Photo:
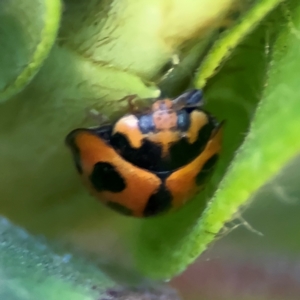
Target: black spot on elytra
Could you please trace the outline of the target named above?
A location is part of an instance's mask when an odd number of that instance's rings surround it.
[[[162,157],[162,147],[158,144],[152,142],[146,139],[146,138],[142,140],[142,144],[138,149],[131,146],[127,136],[118,132],[111,136],[110,143],[115,150],[127,161],[138,167],[154,172],[158,172],[175,170],[189,163],[199,155],[204,149],[210,138],[213,131],[217,125],[214,119],[208,114],[208,123],[206,124],[199,130],[197,139],[193,144],[189,143],[188,139],[184,137],[182,138],[172,145],[170,145],[169,151],[169,155]],[[183,132],[188,130],[188,128],[183,126],[186,121],[182,120],[181,129]],[[186,113],[182,113],[183,118],[190,116]]]
[[[109,143],[112,132],[112,125],[104,125],[97,128],[93,128],[89,130],[91,131],[99,137]]]
[[[172,196],[170,192],[166,188],[164,184],[162,183],[159,188],[155,193],[151,195],[144,210],[143,215],[146,217],[148,217],[156,215],[166,211],[170,209],[172,205]]]
[[[154,132],[155,130],[155,125],[153,121],[153,117],[152,114],[145,114],[147,115],[142,115],[138,117],[138,124],[140,131],[144,134],[146,134],[150,132]]]
[[[124,215],[130,216],[131,214],[132,216],[132,211],[126,207],[118,203],[114,202],[107,202],[106,205],[112,209]]]
[[[202,127],[198,132],[198,136],[195,142],[191,144],[187,138],[182,138],[176,143],[170,147],[170,162],[172,163],[170,167],[172,169],[176,169],[185,165],[189,163],[193,160],[203,151],[207,144],[215,127],[214,123],[210,121]]]
[[[196,183],[197,185],[201,185],[204,184],[204,183],[207,178],[211,173],[218,159],[218,154],[214,154],[213,156],[209,158],[205,164],[204,163],[203,167],[199,173],[197,174],[196,179]]]
[[[76,143],[76,137],[78,133],[82,133],[84,131],[90,133],[96,134],[99,137],[107,141],[109,141],[109,139],[111,135],[112,130],[112,126],[110,125],[106,125],[93,129],[88,129],[82,128],[76,129],[69,133],[66,138],[65,142],[72,152],[73,158],[77,170],[81,175],[83,172],[81,161],[80,148]]]
[[[177,113],[177,129],[180,131],[184,132],[188,131],[188,130],[190,126],[190,117],[189,113],[185,110],[179,110]]]
[[[161,160],[161,156],[162,150],[160,146],[145,139],[142,142],[141,147],[137,148],[133,148],[130,144],[126,136],[120,133],[115,133],[111,138],[110,142],[114,149],[127,161],[138,167],[152,171],[160,170]]]
[[[114,166],[109,163],[105,162],[100,162],[96,163],[92,172],[92,173],[89,178],[95,189],[99,192],[104,191],[108,191],[117,193],[123,191],[126,186],[124,179],[121,176],[116,170]]]

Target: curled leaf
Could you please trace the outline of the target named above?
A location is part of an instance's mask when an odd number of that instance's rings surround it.
[[[61,11],[61,0],[33,0],[21,2],[14,0],[5,0],[0,2],[0,29],[1,33],[0,44],[0,102],[6,100],[23,89],[31,80],[41,67],[44,61],[47,57],[56,37],[59,26]]]

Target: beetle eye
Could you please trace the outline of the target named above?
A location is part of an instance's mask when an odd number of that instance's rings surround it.
[[[138,124],[140,129],[143,134],[148,134],[146,133],[153,132],[155,130],[155,126],[153,120],[152,114],[148,114],[150,115],[142,115],[139,119],[139,120]]]
[[[203,94],[201,90],[193,90],[189,92],[188,92],[186,96],[186,105],[189,106],[202,106],[203,104]]]
[[[190,126],[190,117],[187,111],[183,110],[177,112],[177,126],[179,130],[184,132],[188,130]]]

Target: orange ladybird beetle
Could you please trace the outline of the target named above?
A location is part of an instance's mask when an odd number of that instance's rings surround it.
[[[156,100],[146,112],[134,113],[123,116],[114,123],[94,128],[82,128],[73,130],[66,138],[66,143],[71,150],[76,167],[84,182],[94,196],[110,207],[124,214],[139,217],[146,217],[158,215],[180,207],[196,193],[202,189],[207,178],[216,164],[221,147],[222,129],[222,123],[218,123],[212,115],[202,109],[203,103],[202,91],[198,90],[193,90],[185,93],[173,100],[166,98]]]

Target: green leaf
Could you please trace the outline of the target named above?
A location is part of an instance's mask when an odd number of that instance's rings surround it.
[[[0,2],[0,29],[1,33],[0,52],[0,102],[6,100],[24,88],[30,81],[40,68],[43,62],[48,55],[56,37],[59,25],[61,9],[61,0],[33,0],[20,2],[16,0],[5,0]]]
[[[39,239],[32,236],[22,229],[17,227],[2,217],[0,217],[0,271],[1,277],[0,298],[7,300],[37,300],[41,299],[50,300],[62,299],[67,300],[92,300],[109,299],[113,300],[128,299],[145,299],[150,297],[153,299],[180,300],[177,294],[174,290],[163,285],[146,285],[135,288],[129,287],[125,287],[114,281],[102,272],[100,268],[100,259],[97,260],[98,264],[93,263],[81,257],[77,254],[66,253],[58,244],[55,248],[48,245],[44,239]],[[125,272],[127,277],[133,276],[129,272]]]
[[[0,270],[2,284],[0,290],[0,298],[10,300],[26,300],[41,299],[50,300],[54,299],[75,300],[90,300],[104,298],[108,289],[117,287],[114,283],[100,271],[98,267],[71,254],[57,254],[46,244],[31,236],[23,230],[16,227],[3,218],[0,218],[0,255],[1,259]]]
[[[246,15],[241,18],[239,23],[230,30],[225,33],[213,46],[210,50],[209,53],[200,67],[196,76],[195,85],[199,88],[204,87],[208,79],[215,74],[222,64],[228,58],[231,53],[241,42],[257,25],[263,18],[279,4],[283,0],[264,0],[262,1],[257,1],[256,5],[253,6]]]

